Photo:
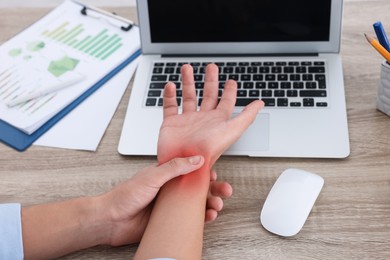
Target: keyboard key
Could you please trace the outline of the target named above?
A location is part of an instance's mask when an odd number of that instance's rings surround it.
[[[306,89],[316,89],[317,87],[317,86],[316,82],[306,82],[305,85]]]
[[[219,81],[226,81],[227,79],[227,75],[225,74],[220,74],[219,77]]]
[[[155,106],[157,102],[157,99],[155,98],[147,98],[146,101],[146,106]]]
[[[293,82],[293,88],[296,89],[303,89],[304,87],[304,86],[303,82]]]
[[[314,67],[309,67],[309,68],[308,72],[311,73],[325,73],[325,67],[316,66]]]
[[[237,93],[237,97],[246,97],[247,95],[247,90],[238,90]]]
[[[258,69],[257,67],[248,67],[247,72],[249,73],[253,73],[251,74],[257,73]]]
[[[291,82],[281,82],[280,86],[282,90],[283,89],[291,89]]]
[[[274,96],[277,97],[285,97],[285,91],[283,90],[275,90],[274,92]]]
[[[311,74],[305,74],[303,75],[302,76],[302,80],[305,81],[313,81],[313,75]]]
[[[292,107],[301,107],[302,103],[301,105],[301,102],[291,102],[290,105]]]
[[[173,67],[167,67],[164,69],[164,73],[167,74],[171,74],[175,72],[175,68]]]
[[[287,107],[288,105],[288,99],[286,98],[278,98],[277,101],[277,106],[280,107]]]
[[[167,65],[166,66],[170,67],[174,67],[178,64],[175,62],[169,62],[165,64]]]
[[[306,73],[307,69],[306,71],[306,67],[296,67],[296,73]]]
[[[223,69],[223,73],[229,74],[234,72],[234,68],[232,67],[224,67]]]
[[[203,81],[203,75],[199,74],[195,74],[197,75],[194,75],[194,80],[197,81]]]
[[[272,67],[271,70],[272,73],[281,73],[282,71],[282,67]]]
[[[164,88],[166,84],[165,82],[163,83],[151,83],[149,86],[150,89],[164,89]]]
[[[314,105],[314,99],[312,98],[304,98],[303,101],[303,106],[306,107],[313,107]]]
[[[265,106],[273,106],[277,105],[275,103],[275,99],[273,98],[262,98],[262,100],[265,104]]]
[[[251,79],[251,75],[249,74],[242,74],[241,77],[241,81],[250,81]]]
[[[179,75],[170,75],[169,77],[169,81],[179,81]]]
[[[260,93],[260,91],[258,90],[250,90],[249,92],[249,96],[252,97],[259,97]]]
[[[163,68],[159,67],[155,67],[153,70],[153,74],[161,74],[163,72]]]
[[[239,75],[237,74],[231,74],[227,77],[230,79],[238,81],[239,79]]]
[[[263,98],[264,97],[272,97],[272,90],[262,90],[261,94]]]
[[[158,106],[161,106],[159,107],[163,106],[163,98],[159,98],[158,102]]]
[[[300,97],[326,97],[327,95],[325,90],[301,90],[300,93]]]
[[[235,106],[245,106],[256,100],[260,100],[257,98],[238,98],[236,101]]]
[[[298,91],[296,90],[287,90],[287,97],[297,97],[298,95]]]
[[[300,75],[298,74],[291,74],[290,77],[290,81],[300,81],[301,79]]]
[[[266,74],[265,76],[265,80],[268,81],[275,81],[276,80],[276,76],[272,74]]]
[[[277,77],[278,81],[287,81],[288,79],[288,75],[286,74],[279,74]]]
[[[278,89],[279,87],[279,82],[268,82],[268,88],[271,89]]]
[[[243,84],[243,88],[246,89],[253,89],[254,87],[254,82],[244,82]]]
[[[235,73],[242,74],[242,73],[246,73],[246,67],[236,67],[235,69]]]
[[[286,66],[287,64],[287,62],[276,62],[276,66]]]
[[[268,67],[260,67],[259,70],[260,73],[269,73],[270,72],[270,68]]]
[[[196,82],[195,84],[195,88],[198,89],[203,89],[204,87],[204,83],[202,82]],[[223,86],[222,87],[223,89]]]
[[[255,87],[257,89],[265,89],[266,87],[266,82],[256,82]]]
[[[167,75],[152,75],[151,80],[152,81],[165,81],[163,82],[167,81]]]
[[[316,105],[318,107],[327,107],[328,106],[327,102],[317,102]]]
[[[162,92],[163,91],[157,90],[149,90],[148,95],[148,97],[160,97]]]
[[[256,81],[263,81],[263,75],[261,74],[256,74],[254,75],[253,76],[253,80]]]

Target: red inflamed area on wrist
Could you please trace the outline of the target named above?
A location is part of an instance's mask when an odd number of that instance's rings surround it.
[[[178,177],[176,181],[177,188],[182,189],[188,194],[199,194],[203,190],[207,191],[209,187],[210,177],[210,160],[205,157],[205,161],[203,166],[199,169],[191,173]],[[187,149],[176,156],[177,157],[187,157],[202,154],[193,150],[189,150]]]

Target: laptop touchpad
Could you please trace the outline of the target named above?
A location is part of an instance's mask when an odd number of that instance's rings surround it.
[[[270,115],[265,113],[261,113],[257,115],[256,119],[244,133],[237,142],[232,145],[227,151],[265,151],[269,150],[269,119]],[[234,117],[238,114],[234,114],[233,117]]]

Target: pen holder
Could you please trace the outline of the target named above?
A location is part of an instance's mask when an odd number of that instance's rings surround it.
[[[377,105],[377,109],[389,116],[390,116],[390,65],[385,61],[382,62],[380,80],[378,88]]]

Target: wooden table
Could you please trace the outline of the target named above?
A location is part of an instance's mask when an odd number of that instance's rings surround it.
[[[234,187],[234,196],[225,202],[225,208],[217,221],[206,226],[203,259],[318,259],[390,259],[390,118],[376,110],[376,94],[380,68],[381,58],[365,40],[363,32],[373,33],[371,24],[379,19],[390,31],[390,0],[371,0],[353,1],[345,2],[342,45],[351,150],[351,155],[346,159],[307,159],[224,157],[219,160],[216,167],[220,179],[229,181]],[[68,199],[73,197],[98,194],[108,190],[116,184],[132,176],[140,169],[155,162],[155,157],[125,157],[117,154],[117,147],[131,88],[129,87],[96,153],[33,146],[21,154],[0,143],[0,202],[20,202],[24,205],[28,205]],[[325,185],[302,231],[294,238],[280,238],[265,231],[259,223],[259,213],[266,197],[276,179],[283,170],[291,167],[302,168],[319,174],[325,178]],[[0,9],[1,43],[46,13],[48,9],[18,9]],[[134,255],[137,245],[116,248],[100,246],[69,255],[63,259],[128,259]],[[136,21],[135,8],[107,8]]]

